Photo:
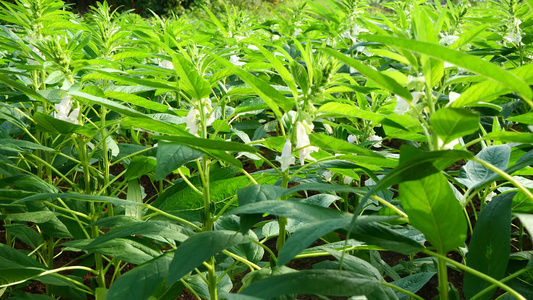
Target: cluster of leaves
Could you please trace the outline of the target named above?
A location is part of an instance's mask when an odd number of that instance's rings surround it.
[[[422,299],[415,294],[434,276],[439,276],[439,299],[489,299],[499,287],[503,298],[531,299],[533,281],[531,251],[527,246],[533,227],[532,161],[533,85],[533,6],[531,1],[488,2],[479,5],[404,1],[391,2],[381,11],[362,1],[308,1],[270,20],[229,9],[222,18],[207,10],[208,19],[141,17],[111,9],[106,2],[98,3],[83,19],[67,11],[61,0],[17,0],[15,4],[0,2],[0,58],[0,216],[5,243],[0,245],[0,295],[7,299],[87,298],[88,294],[98,299],[175,299],[185,288],[199,299],[267,299],[308,294],[327,296],[364,296],[368,299]],[[310,271],[291,268],[293,261],[322,256],[334,259],[316,263]],[[465,273],[461,292],[447,281],[448,267]],[[381,259],[391,251],[405,255],[406,260],[392,266]],[[46,296],[25,293],[34,281],[46,286]],[[76,258],[68,264],[56,265],[67,252]],[[463,258],[462,263],[447,257],[451,251]]]

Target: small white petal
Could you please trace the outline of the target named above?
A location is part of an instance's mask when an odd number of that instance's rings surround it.
[[[461,95],[461,94],[454,92],[450,92],[448,96],[449,98],[449,103],[452,103],[458,99]]]
[[[347,138],[347,140],[348,142],[353,144],[354,143],[356,142],[357,137],[354,135],[349,135]]]
[[[333,172],[329,170],[328,170],[324,172],[323,171],[322,175],[326,181],[331,181],[333,174]]]
[[[378,142],[373,144],[372,147],[376,148],[380,148],[382,146],[381,141],[381,137],[377,135],[374,135],[370,137],[369,136],[368,141],[378,141]]]
[[[245,65],[245,62],[241,62],[239,56],[235,55],[231,55],[233,56],[230,56],[230,62],[235,65],[237,66],[241,66]]]
[[[295,158],[292,154],[292,147],[291,140],[287,139],[284,145],[281,156],[276,156],[276,160],[281,163],[281,170],[284,171],[288,169],[290,165],[295,163]]]
[[[347,185],[351,184],[351,183],[353,180],[354,179],[348,176],[345,176],[343,181],[345,185]]]
[[[198,136],[198,133],[197,133],[199,129],[197,117],[199,115],[199,111],[195,108],[191,108],[188,113],[186,117],[186,129],[189,129],[189,133]]]

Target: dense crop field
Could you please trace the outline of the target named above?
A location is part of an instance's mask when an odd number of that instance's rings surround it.
[[[82,17],[72,14],[60,0],[16,0],[14,4],[0,0],[0,277],[0,299],[178,299],[320,299],[533,299],[533,168],[533,1],[400,1],[381,3],[350,0],[308,1],[267,18],[227,8],[225,15],[206,10],[205,18],[173,17],[144,19],[130,12],[120,13],[104,1]]]

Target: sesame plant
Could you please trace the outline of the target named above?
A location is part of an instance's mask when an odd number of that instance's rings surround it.
[[[446,2],[325,0],[303,2],[295,7],[271,7],[273,19],[228,7],[221,14],[204,7],[205,17],[181,16],[144,18],[101,1],[84,16],[74,15],[61,0],[0,0],[0,299],[174,299],[184,294],[197,299],[299,299],[300,295],[354,299],[533,299],[532,245],[533,179],[533,67],[533,1]]]

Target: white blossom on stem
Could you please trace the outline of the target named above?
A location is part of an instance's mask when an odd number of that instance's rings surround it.
[[[450,150],[454,149],[454,147],[460,143],[459,139],[456,139],[451,141],[446,144],[443,144],[443,142],[439,137],[438,140],[438,148],[441,149],[446,150]]]
[[[229,61],[236,66],[241,66],[245,65],[245,62],[241,62],[239,56],[235,55],[231,55]]]
[[[54,108],[58,111],[54,113],[54,117],[57,119],[78,125],[79,124],[78,120],[80,109],[79,107],[70,112],[72,106],[71,101],[71,96],[65,96],[59,104],[55,104]]]
[[[409,102],[405,99],[399,96],[396,96],[396,105],[394,111],[396,113],[402,115],[406,113],[409,110],[410,106]],[[424,94],[423,92],[411,92],[412,98],[413,98],[411,102],[414,106],[419,100]]]
[[[352,144],[356,142],[357,137],[354,135],[348,135],[347,140],[348,142]]]
[[[192,134],[198,137],[198,133],[197,133],[199,129],[197,117],[200,113],[196,108],[192,107],[189,111],[186,117],[186,129],[188,129],[190,134]]]
[[[288,169],[290,165],[295,163],[295,158],[292,154],[292,147],[291,140],[287,139],[284,145],[281,156],[276,156],[276,160],[281,163],[281,170],[284,171]]]
[[[381,141],[381,137],[377,135],[374,135],[370,137],[369,136],[368,141],[377,141],[377,143],[374,143],[371,147],[378,148],[382,147]]]
[[[345,185],[348,185],[352,183],[353,180],[354,179],[348,176],[344,176],[344,177],[343,181]]]
[[[327,170],[323,172],[322,175],[326,181],[331,181],[333,175],[332,171],[328,170]]]
[[[449,103],[452,103],[458,99],[461,95],[461,94],[454,92],[450,92],[448,96],[449,98]]]
[[[316,159],[312,158],[310,154],[319,150],[317,146],[310,146],[309,134],[315,126],[313,124],[309,124],[305,121],[301,122],[296,122],[296,147],[299,153],[299,158],[301,165],[304,165],[306,159],[313,160],[311,161],[316,161]]]

